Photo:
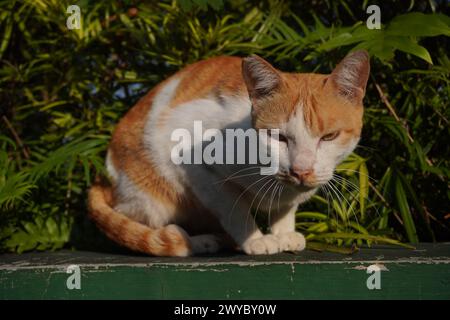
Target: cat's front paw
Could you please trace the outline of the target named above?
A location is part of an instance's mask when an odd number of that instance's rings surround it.
[[[244,252],[249,255],[265,255],[279,253],[280,251],[280,247],[279,240],[276,236],[272,235],[265,235],[256,239],[252,239],[245,242],[242,246]]]
[[[300,233],[298,232],[289,232],[287,233],[276,235],[279,240],[280,247],[281,251],[301,251],[305,249],[306,243],[305,237]]]

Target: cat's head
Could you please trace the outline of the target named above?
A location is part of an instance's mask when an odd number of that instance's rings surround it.
[[[278,178],[294,185],[314,188],[326,183],[330,180],[337,165],[354,150],[359,140],[362,128],[363,106],[363,99],[370,69],[369,56],[366,51],[360,50],[348,54],[329,75],[284,73],[276,69],[263,59],[255,55],[243,59],[242,71],[252,105],[252,120],[255,129],[279,129],[279,165]]]

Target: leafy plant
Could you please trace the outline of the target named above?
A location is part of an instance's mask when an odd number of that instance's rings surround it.
[[[34,221],[24,222],[20,228],[14,229],[8,229],[4,231],[6,235],[4,245],[7,250],[19,253],[35,249],[36,250],[54,250],[62,248],[69,240],[70,232],[70,224],[68,221],[64,220],[57,224],[55,220],[51,217],[44,221],[41,217],[37,217]]]

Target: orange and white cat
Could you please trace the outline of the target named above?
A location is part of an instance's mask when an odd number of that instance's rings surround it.
[[[183,256],[215,252],[224,247],[238,248],[248,254],[272,254],[284,251],[299,251],[305,248],[305,237],[295,230],[295,213],[299,205],[309,199],[319,188],[330,180],[337,165],[352,152],[359,140],[362,127],[363,100],[370,67],[368,54],[364,51],[356,51],[347,55],[329,75],[289,73],[281,72],[256,55],[245,58],[233,57],[217,57],[189,65],[155,87],[132,108],[120,121],[114,133],[108,150],[106,162],[109,181],[99,179],[89,190],[89,204],[90,216],[107,235],[119,244],[133,250],[157,256]],[[205,129],[279,129],[279,138],[269,137],[270,143],[278,143],[279,168],[274,175],[261,176],[256,165],[204,164],[175,164],[171,159],[171,152],[176,142],[172,141],[171,133],[180,127],[192,131],[194,121],[201,121]],[[269,231],[265,235],[255,222],[252,211],[268,217]]]

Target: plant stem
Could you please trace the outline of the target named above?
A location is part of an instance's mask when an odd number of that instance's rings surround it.
[[[20,147],[23,153],[25,158],[28,159],[30,158],[29,152],[28,152],[27,148],[22,141],[14,128],[7,118],[7,117],[3,115],[2,118],[8,128],[11,132],[16,142]]]

